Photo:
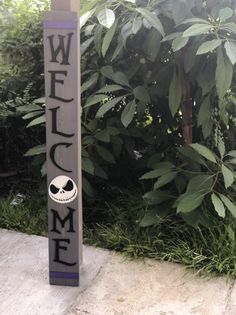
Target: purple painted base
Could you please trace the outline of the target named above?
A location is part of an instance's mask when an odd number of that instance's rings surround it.
[[[49,276],[49,277],[55,279],[53,278],[68,279],[79,279],[79,275],[78,273],[62,272],[56,272],[50,271]]]

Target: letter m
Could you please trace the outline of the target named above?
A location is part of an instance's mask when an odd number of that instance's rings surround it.
[[[58,213],[58,212],[52,209],[51,209],[53,216],[53,227],[51,231],[56,233],[61,234],[60,230],[57,229],[57,221],[59,222],[62,228],[64,228],[67,221],[68,221],[69,228],[67,232],[74,233],[75,231],[73,225],[73,215],[75,211],[75,210],[69,207],[67,207],[69,211],[69,213],[62,219]]]
[[[69,59],[71,43],[71,40],[74,33],[68,33],[67,36],[59,35],[58,34],[59,43],[57,47],[55,47],[55,43],[54,39],[55,35],[48,36],[48,37],[50,44],[51,54],[52,58],[50,62],[52,62],[59,63],[58,58],[57,60],[59,54],[61,54],[61,65],[69,65]]]

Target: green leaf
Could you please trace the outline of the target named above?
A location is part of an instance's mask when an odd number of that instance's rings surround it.
[[[124,47],[125,46],[126,46],[127,39],[132,35],[132,25],[131,21],[128,21],[121,29],[121,34]]]
[[[46,152],[46,146],[44,143],[43,145],[39,145],[32,148],[27,151],[24,156],[28,157],[29,156],[33,156],[43,154],[47,153]]]
[[[223,139],[220,138],[218,141],[218,143],[217,147],[221,157],[223,160],[225,153],[225,145]]]
[[[219,47],[218,50],[217,60],[216,77],[216,86],[218,95],[220,99],[221,100],[222,100],[227,92],[230,88],[231,86],[233,74],[233,69],[232,65],[227,56],[224,56],[223,51],[221,47]]]
[[[148,92],[146,88],[142,86],[137,86],[134,90],[134,94],[135,98],[145,103],[149,103],[150,101],[150,97]]]
[[[210,192],[211,188],[212,190],[213,182],[213,176],[205,175],[196,175],[198,176],[194,176],[189,182],[187,188],[187,193],[192,193],[196,192],[201,194]]]
[[[88,98],[86,103],[84,107],[85,108],[92,106],[103,101],[107,100],[108,98],[108,96],[104,94],[101,94],[97,95],[93,95]]]
[[[197,23],[204,24],[208,24],[209,26],[209,22],[206,20],[199,18],[190,18],[185,20],[180,24],[186,24],[193,23],[193,24]]]
[[[224,8],[219,11],[219,17],[222,23],[223,22],[224,22],[233,16],[233,12],[234,13],[232,9],[228,7]]]
[[[229,198],[221,194],[219,194],[222,201],[229,211],[230,211],[234,218],[236,218],[236,205],[229,200]]]
[[[26,128],[28,128],[38,125],[44,124],[46,121],[46,116],[44,115],[42,116],[41,116],[35,119],[28,124]]]
[[[113,67],[109,65],[105,66],[103,66],[100,70],[100,71],[104,77],[111,79],[113,78],[114,74]]]
[[[156,169],[152,171],[150,171],[144,174],[140,179],[141,180],[153,179],[161,176],[171,171],[174,167],[174,165],[172,163],[168,162],[159,162],[161,163],[157,163],[155,166]]]
[[[165,174],[160,177],[157,181],[154,186],[154,190],[155,188],[156,190],[164,186],[169,183],[175,179],[178,173],[179,172],[171,172],[166,174]]]
[[[233,66],[236,62],[236,44],[234,42],[230,41],[226,41],[224,46],[226,51],[226,53],[228,57],[232,64]]]
[[[110,134],[108,130],[107,129],[103,129],[105,130],[100,131],[95,134],[95,138],[100,141],[107,143],[109,143],[111,141],[110,136]]]
[[[85,53],[94,40],[94,37],[90,37],[92,38],[89,38],[82,43],[81,44],[80,50],[81,56]]]
[[[160,204],[164,202],[173,198],[171,195],[169,195],[166,191],[162,191],[161,190],[157,191],[151,191],[145,194],[143,197],[148,203],[150,205],[155,205]]]
[[[184,37],[180,36],[180,37],[175,38],[172,43],[172,48],[174,52],[175,52],[181,49],[186,46],[187,42],[188,44],[189,39],[188,37]]]
[[[210,92],[214,87],[215,90],[215,84],[216,86],[215,79],[215,71],[216,67],[215,60],[211,60],[213,59],[207,61],[207,64],[206,64],[202,67],[198,70],[200,70],[196,78],[197,80],[198,85],[201,87],[202,91],[202,95],[204,96]]]
[[[88,11],[80,17],[80,29],[84,28],[83,27],[87,22],[93,15],[95,11],[95,9],[91,9],[93,10]]]
[[[184,59],[184,68],[187,74],[191,69],[192,69],[195,64],[196,58],[196,54],[198,47],[196,44],[197,43],[194,43],[186,49]]]
[[[182,35],[182,33],[180,32],[175,32],[173,33],[172,33],[163,38],[161,42],[171,41],[178,37]]]
[[[207,34],[212,27],[212,25],[200,24],[195,24],[193,25],[186,30],[184,31],[183,36],[184,37],[188,37],[195,36],[203,34]]]
[[[142,18],[140,17],[135,17],[134,22],[133,20],[132,31],[133,34],[137,34],[137,32],[141,29],[142,25]]]
[[[83,3],[83,7],[81,7],[80,14],[83,15],[88,11],[89,11],[95,7],[96,7],[97,1],[98,0],[91,0],[86,3]]]
[[[112,26],[115,21],[115,16],[114,12],[110,9],[104,8],[106,9],[101,10],[98,14],[97,16],[99,23],[107,28],[110,28]]]
[[[227,24],[222,24],[220,28],[220,29],[227,30],[229,32],[231,32],[236,33],[236,23],[225,23]]]
[[[103,93],[113,92],[124,89],[125,88],[119,85],[106,85],[106,86],[102,88],[98,91],[97,90],[96,94]]]
[[[182,94],[181,87],[181,83],[180,78],[175,67],[169,90],[169,107],[171,111],[172,116],[174,117],[179,108],[181,101]]]
[[[161,21],[159,19],[155,14],[144,8],[136,8],[137,12],[138,12],[159,32],[164,37],[165,34],[164,31]]]
[[[81,89],[81,94],[86,91],[92,87],[97,83],[98,79],[98,73],[94,73],[89,79],[82,84]]]
[[[82,188],[85,194],[86,194],[90,197],[94,197],[94,191],[91,185],[88,180],[88,179],[83,176],[82,181]]]
[[[24,120],[30,119],[38,116],[43,114],[44,112],[44,110],[39,110],[41,111],[35,111],[27,114],[22,117]]]
[[[157,213],[156,209],[150,209],[152,210],[148,210],[145,214],[139,225],[142,227],[148,227],[156,224],[160,222],[161,218],[157,215]]]
[[[232,150],[234,151],[230,151],[227,155],[231,156],[232,157],[236,158],[236,150]]]
[[[97,52],[99,55],[100,57],[101,55],[101,50],[102,42],[102,38],[103,26],[99,24],[98,24],[95,30],[94,38],[94,42],[95,48]]]
[[[108,177],[106,173],[103,169],[104,168],[102,168],[97,164],[93,165],[95,166],[95,170],[94,172],[95,176],[102,178],[106,180],[108,179]]]
[[[112,62],[120,55],[124,48],[123,42],[119,36],[119,38],[118,43],[116,48],[111,59],[111,63]]]
[[[47,162],[45,162],[42,166],[40,172],[41,172],[41,176],[43,177],[46,176],[47,172]]]
[[[197,55],[205,54],[206,53],[211,52],[217,48],[217,47],[221,45],[222,41],[219,39],[215,39],[213,40],[207,41],[202,44],[199,48],[197,52]]]
[[[102,54],[104,58],[110,46],[112,40],[116,31],[118,20],[116,20],[115,23],[113,23],[112,27],[108,30],[104,38],[102,46]]]
[[[122,113],[121,117],[121,121],[123,125],[124,125],[126,129],[132,121],[135,115],[136,109],[136,105],[137,107],[135,100],[129,102],[125,107]]]
[[[161,37],[160,33],[155,30],[157,29],[152,28],[147,34],[147,35],[143,43],[142,48],[146,55],[148,60],[152,61],[153,63],[156,59],[159,53],[161,44]]]
[[[215,155],[211,150],[204,146],[200,144],[196,143],[195,144],[191,144],[190,146],[201,155],[207,159],[208,160],[214,163],[217,163],[215,156]]]
[[[180,213],[188,213],[194,210],[199,207],[202,203],[204,199],[204,194],[198,193],[199,192],[195,192],[193,193],[187,193],[183,195],[181,195],[177,201],[178,206],[177,207],[177,212]]]
[[[175,24],[179,25],[178,24],[185,19],[185,17],[189,14],[189,10],[186,3],[182,1],[178,1],[176,0],[172,2],[172,13]]]
[[[122,97],[117,97],[111,100],[110,100],[103,105],[101,106],[96,115],[97,118],[100,118],[111,109],[115,107],[115,105],[116,105],[122,100],[124,96],[120,96]]]
[[[124,74],[126,73],[121,72],[117,72],[113,75],[113,79],[112,77],[113,81],[114,81],[119,84],[129,87],[130,87],[129,81],[126,75]]]
[[[46,99],[45,101],[45,97],[41,97],[36,99],[33,101],[33,103],[38,104],[45,105]]]
[[[115,159],[113,155],[110,151],[105,148],[101,146],[96,145],[96,149],[98,153],[100,156],[101,157],[106,161],[112,164],[115,164],[116,163]]]
[[[18,112],[25,113],[29,113],[33,111],[38,111],[42,110],[42,107],[36,104],[29,104],[31,105],[26,105],[17,107],[16,109]]]
[[[202,103],[197,117],[197,121],[198,127],[202,126],[205,123],[211,118],[211,107],[210,98],[211,97],[207,96]]]
[[[197,153],[196,152],[194,149],[189,146],[186,146],[178,148],[178,150],[180,153],[182,155],[188,159],[189,159],[194,162],[201,165],[206,166],[206,164],[202,157]]]
[[[112,136],[116,136],[120,134],[120,132],[118,128],[110,126],[107,126],[107,129],[110,135]]]
[[[202,130],[203,138],[206,139],[212,134],[213,129],[214,125],[212,120],[211,119],[209,120],[202,125]]]
[[[224,165],[222,165],[222,172],[224,179],[225,187],[226,189],[230,187],[233,184],[234,180],[234,175],[230,169],[229,169]]]
[[[211,199],[214,206],[215,210],[218,214],[220,217],[224,218],[225,216],[225,209],[224,205],[221,200],[217,195],[213,193],[211,196]]]
[[[92,175],[94,175],[94,166],[91,160],[88,158],[83,157],[82,160],[82,170]]]

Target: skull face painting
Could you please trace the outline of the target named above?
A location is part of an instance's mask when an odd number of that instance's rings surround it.
[[[77,197],[78,191],[77,187],[74,181],[70,178],[66,176],[58,176],[52,180],[49,186],[49,195],[52,200],[58,203],[63,204],[69,203],[71,202]]]

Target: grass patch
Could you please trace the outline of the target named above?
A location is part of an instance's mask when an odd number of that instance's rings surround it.
[[[196,229],[187,225],[178,217],[169,217],[160,221],[156,226],[145,228],[141,228],[138,224],[143,216],[146,209],[145,205],[142,201],[141,194],[120,191],[115,193],[107,194],[114,200],[105,202],[103,198],[95,201],[92,204],[84,206],[84,239],[86,244],[93,245],[117,251],[122,253],[128,257],[137,259],[146,257],[162,261],[166,261],[184,264],[188,268],[192,268],[195,272],[203,274],[226,275],[229,277],[236,277],[236,244],[235,237],[236,221],[232,219],[228,221],[213,219],[212,225],[210,229],[206,228]],[[17,206],[9,206],[13,198],[0,199],[0,228],[12,229],[30,234],[43,235],[47,235],[47,222],[46,201],[33,195],[31,198],[26,198],[25,202]]]
[[[27,196],[24,202],[16,206],[11,206],[11,203],[15,196],[11,196],[5,199],[3,198],[0,199],[0,228],[2,228],[19,231],[25,233],[29,234],[42,235],[47,235],[47,214],[46,203],[45,199],[41,199],[36,196],[32,195],[31,196]]]
[[[92,220],[88,220],[84,233],[85,243],[121,252],[127,256],[133,258],[143,258],[147,257],[156,260],[180,263],[200,274],[226,275],[230,277],[236,277],[236,244],[235,237],[236,221],[233,219],[227,222],[219,219],[212,219],[211,228],[194,228],[188,225],[178,217],[169,217],[160,221],[157,225],[147,228],[141,228],[138,224],[146,211],[140,195],[127,193],[121,196],[115,201],[106,203],[106,207],[98,207],[95,209],[85,209],[90,213],[90,217],[94,216],[99,220],[95,225]],[[100,213],[99,217],[96,216],[97,212]]]

